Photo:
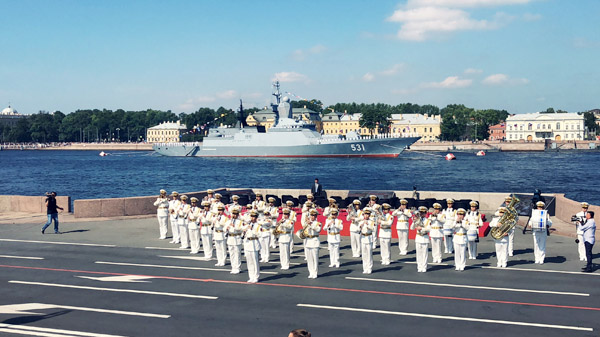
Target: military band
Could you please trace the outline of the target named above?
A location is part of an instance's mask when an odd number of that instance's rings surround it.
[[[343,229],[343,223],[341,219],[338,219],[339,212],[337,208],[331,208],[328,212],[328,217],[325,223],[324,229],[327,233],[327,237],[328,247],[330,258],[330,263],[329,267],[340,268],[339,255],[339,248],[341,240],[341,236],[340,234]]]
[[[464,271],[466,265],[467,243],[467,234],[469,226],[467,222],[464,218],[467,212],[461,208],[456,211],[456,214],[453,227],[453,243],[455,266],[455,270],[460,271]]]
[[[409,241],[409,220],[412,216],[411,211],[407,209],[408,200],[401,199],[399,208],[392,213],[397,219],[396,228],[398,239],[399,254],[402,256],[407,255],[408,251]]]
[[[211,205],[209,201],[203,201],[203,210],[200,217],[201,221],[201,226],[200,233],[202,241],[204,256],[207,259],[211,259],[213,255],[212,236],[213,238],[213,221],[221,221],[224,217],[224,206],[218,206],[216,214],[214,214],[210,211]]]
[[[467,234],[467,238],[468,244],[467,243],[469,258],[473,260],[477,258],[477,245],[479,233],[479,228],[483,226],[483,221],[481,215],[478,210],[478,203],[475,201],[470,201],[470,211],[466,215],[466,219],[469,225]]]
[[[361,235],[359,224],[362,218],[362,211],[360,208],[361,204],[360,200],[354,200],[348,212],[348,218],[351,222],[350,229],[350,239],[351,243],[352,257],[356,258],[360,257],[361,251]]]
[[[230,259],[231,267],[231,274],[239,274],[241,266],[241,250],[243,225],[243,221],[239,217],[241,212],[237,209],[233,209],[232,212],[230,221],[228,221],[225,227],[225,231],[227,234],[227,245]]]
[[[381,265],[390,265],[391,261],[391,250],[392,228],[394,217],[391,212],[391,205],[384,203],[382,205],[383,213],[379,221],[379,235],[380,243]]]
[[[442,216],[444,220],[443,228],[444,240],[444,253],[448,254],[452,254],[454,249],[453,241],[454,229],[454,223],[456,216],[456,211],[453,207],[454,205],[454,201],[451,197],[446,200],[447,208],[442,211]]]
[[[191,206],[187,216],[188,221],[187,224],[188,235],[191,249],[190,254],[195,254],[199,253],[200,247],[199,222],[201,211],[197,204],[198,200],[195,196],[190,199],[191,203]]]
[[[250,213],[250,221],[242,226],[244,235],[244,253],[246,258],[249,277],[248,283],[257,283],[260,275],[259,253],[260,249],[260,241],[259,243],[261,225],[258,221],[258,211],[252,210]]]
[[[444,235],[443,234],[443,229],[444,221],[442,217],[441,210],[441,204],[437,203],[433,203],[433,211],[428,217],[426,221],[430,228],[429,234],[431,241],[431,252],[433,260],[432,263],[442,263],[442,248]]]
[[[509,233],[505,233],[502,237],[498,239],[494,239],[495,244],[495,248],[497,260],[497,268],[506,268],[507,266],[508,252],[509,254],[508,243],[508,239]],[[494,228],[499,226],[499,221],[506,212],[507,211],[506,207],[501,206],[498,211],[498,216],[493,219],[490,223],[490,227]],[[514,228],[512,231],[514,232]]]
[[[171,194],[172,200],[169,201],[168,212],[169,210],[171,228],[173,237],[171,243],[180,244],[180,238],[178,220],[178,210],[181,203],[179,199],[179,194],[174,190]]]
[[[169,201],[167,197],[167,191],[161,188],[159,196],[154,203],[157,208],[157,218],[159,226],[159,239],[163,240],[166,239],[168,230],[169,210],[168,211],[169,205]]]
[[[322,228],[321,223],[317,221],[318,210],[312,209],[308,212],[310,212],[309,219],[302,229],[305,231],[306,240],[305,238],[304,248],[306,252],[307,263],[309,274],[308,278],[316,279],[318,274],[318,264],[319,252],[318,252],[320,243],[319,234]]]
[[[188,226],[187,221],[188,214],[191,206],[187,203],[188,199],[187,195],[182,195],[180,198],[181,203],[177,211],[178,216],[177,221],[179,229],[180,239],[180,249],[188,249],[189,247]]]
[[[427,207],[421,205],[418,210],[419,211],[414,217],[411,225],[411,229],[416,230],[415,243],[416,252],[417,272],[426,272],[428,265],[428,252],[429,238],[428,234],[430,230],[429,224],[426,220],[427,211]]]
[[[544,210],[545,204],[543,201],[538,201],[536,204],[536,209],[532,210],[532,214],[529,221],[528,225],[531,225],[534,241],[534,255],[536,264],[543,264],[545,259],[546,251],[546,246],[547,230],[552,224],[547,211]]]
[[[364,274],[371,274],[373,265],[373,258],[372,254],[373,248],[373,234],[376,228],[375,221],[370,218],[372,212],[370,208],[365,208],[363,212],[362,211],[363,219],[359,223],[359,227],[361,239],[361,252],[363,271]]]

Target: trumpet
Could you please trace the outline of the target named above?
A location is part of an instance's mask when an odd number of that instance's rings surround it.
[[[300,239],[303,240],[307,238],[308,236],[308,228],[310,224],[310,222],[307,222],[302,228],[296,232],[296,236]]]
[[[285,233],[281,229],[282,224],[287,220],[283,219],[282,218],[272,230],[272,233],[276,239],[279,235]]]

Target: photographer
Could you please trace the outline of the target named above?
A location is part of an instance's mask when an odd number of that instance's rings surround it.
[[[55,234],[63,234],[59,230],[58,213],[58,209],[63,210],[63,208],[57,205],[56,198],[56,192],[52,192],[50,193],[46,193],[46,197],[45,204],[47,208],[47,215],[48,219],[46,224],[41,228],[41,233],[44,234],[47,227],[50,226],[51,222],[54,221],[54,228]]]
[[[581,231],[583,231],[583,239],[585,247],[587,260],[587,265],[583,269],[584,272],[593,272],[592,265],[592,249],[595,242],[595,236],[596,226],[594,218],[594,212],[589,210],[586,214],[586,220],[584,224],[580,228]]]

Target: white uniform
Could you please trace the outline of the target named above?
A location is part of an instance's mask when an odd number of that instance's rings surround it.
[[[417,271],[420,272],[426,272],[428,264],[428,250],[429,238],[428,233],[430,229],[428,223],[424,218],[416,218],[413,222],[410,229],[415,229],[417,225],[424,224],[424,227],[419,231],[417,231],[415,238],[416,253]]]
[[[188,232],[191,250],[190,253],[192,254],[196,254],[199,252],[200,248],[199,223],[201,213],[201,209],[198,207],[191,207],[188,216],[187,228]]]
[[[265,263],[269,262],[270,252],[270,241],[272,233],[271,229],[273,225],[272,221],[270,217],[265,217],[259,221],[260,225],[259,239],[260,243],[260,261]]]
[[[188,204],[181,203],[178,210],[178,224],[181,243],[180,248],[185,249],[189,248],[188,230],[187,223],[187,219],[188,213],[190,209],[190,205]]]
[[[265,201],[263,200],[254,200],[252,203],[252,209],[256,210],[259,214],[260,215],[262,215],[264,212],[266,205]]]
[[[279,214],[278,209],[279,208],[275,206],[270,204],[266,206],[265,211],[265,212],[268,211],[269,213],[269,218],[274,225],[277,221]],[[270,239],[270,248],[277,248],[277,241],[271,230]]]
[[[211,259],[213,255],[213,247],[212,243],[213,237],[213,225],[215,221],[222,221],[223,218],[226,218],[225,215],[218,215],[218,213],[214,214],[210,211],[203,211],[201,217],[201,225],[200,234],[201,234],[204,257],[207,259]]]
[[[479,228],[484,225],[479,211],[468,211],[465,217],[469,225],[467,235],[471,234],[472,235],[478,235]],[[469,259],[477,259],[477,241],[468,240],[467,248],[468,246]]]
[[[178,210],[181,203],[179,200],[175,199],[176,200],[170,200],[169,203],[169,208],[171,227],[173,235],[173,240],[169,243],[180,243],[180,238],[178,222]]]
[[[214,215],[216,215],[218,212],[218,208],[221,207],[225,208],[225,206],[220,200],[216,199],[215,198],[210,207],[210,212]]]
[[[259,257],[260,245],[259,239],[261,224],[257,222],[250,222],[244,226],[245,235],[244,240],[244,252],[248,268],[249,278],[248,282],[253,283],[257,283],[260,275]]]
[[[579,257],[580,261],[587,261],[586,253],[585,248],[583,236],[583,231],[579,228],[581,228],[581,224],[577,224],[576,232],[577,236],[578,241],[579,239],[578,245],[578,249]],[[577,212],[576,216],[579,217],[585,221],[585,217],[587,212],[582,211],[578,213]]]
[[[429,233],[431,241],[432,261],[434,263],[442,263],[442,258],[443,232],[443,228],[444,222],[443,217],[440,213],[436,215],[432,213],[429,216],[427,220],[426,220],[430,228],[430,232]]]
[[[241,252],[242,236],[241,238],[242,231],[243,221],[239,219],[232,219],[227,223],[225,230],[227,234],[227,242],[232,270],[231,273],[233,274],[237,274],[240,272],[241,262]]]
[[[536,213],[532,211],[532,215],[530,219],[529,224],[531,226],[534,240],[534,251],[535,263],[539,264],[543,264],[545,259],[546,251],[546,243],[547,233],[546,228],[551,226],[552,223],[546,210],[545,215],[545,219],[539,217]],[[542,223],[542,226],[538,226],[534,223]]]
[[[308,235],[305,241],[304,248],[306,252],[309,274],[308,278],[317,278],[318,272],[318,252],[320,243],[319,236],[322,227],[321,223],[315,220],[310,223],[307,228],[308,230]]]
[[[453,253],[453,246],[454,248],[453,242],[454,222],[456,218],[456,210],[452,208],[448,208],[441,212],[444,220],[443,230],[444,232],[444,253],[451,254]]]
[[[407,255],[408,248],[409,242],[409,220],[412,216],[412,213],[407,209],[401,210],[403,209],[399,209],[394,212],[394,214],[397,218],[396,227],[398,238],[399,255]]]
[[[352,254],[353,257],[360,257],[361,251],[361,238],[359,225],[358,225],[362,218],[362,210],[353,210],[351,217],[350,234]]]
[[[497,260],[497,268],[503,268],[507,267],[508,247],[508,235],[502,237],[499,239],[494,239],[495,244],[495,248]],[[490,228],[498,227],[499,223],[500,217],[495,217],[490,223]]]
[[[341,219],[335,218],[330,218],[326,220],[325,225],[323,229],[327,231],[328,236],[327,237],[329,254],[330,256],[330,263],[329,267],[339,268],[340,264],[339,259],[339,247],[341,239],[340,237],[340,233],[343,229],[343,223]]]
[[[292,233],[294,225],[294,221],[290,218],[280,220],[279,226],[279,230],[284,233],[279,234],[278,242],[279,244],[281,270],[285,270],[289,269],[290,255],[290,251],[289,246],[292,241]]]
[[[359,227],[360,227],[361,243],[361,251],[363,270],[363,274],[369,274],[372,272],[373,262],[373,258],[372,253],[373,249],[373,245],[372,241],[374,240],[373,235],[376,227],[375,222],[369,218],[370,219],[361,219]]]
[[[293,253],[294,245],[294,232],[295,224],[297,220],[297,213],[293,210],[290,207],[290,218],[289,218],[292,222],[293,223],[292,230],[292,234],[291,239],[289,245],[289,251],[291,255]]]
[[[166,239],[167,234],[168,230],[169,206],[169,202],[167,198],[158,197],[154,204],[157,208],[157,216],[159,227],[159,239]]]
[[[213,224],[213,237],[216,250],[217,263],[216,266],[224,266],[226,261],[226,253],[227,255],[225,236],[225,227],[230,220],[225,216],[219,217],[215,217]]]
[[[467,238],[467,234],[469,226],[467,222],[464,219],[460,221],[456,220],[454,222],[454,235],[453,240],[454,250],[455,270],[460,271],[464,271],[466,264]]]
[[[508,244],[507,242],[508,248],[507,246],[508,252],[508,256],[513,256],[514,254],[514,238],[515,228],[513,227],[508,233]],[[518,214],[515,214],[515,222],[518,222],[519,218]],[[498,209],[495,214],[496,218],[500,216],[500,213]],[[509,203],[505,203],[503,207],[507,207]]]
[[[372,213],[370,217],[374,222],[373,234],[372,235],[373,237],[372,242],[373,248],[374,250],[377,246],[378,230],[379,220],[382,216],[383,215],[381,205],[380,205],[376,203],[373,203],[366,206],[370,208],[372,212]]]
[[[391,251],[390,253],[392,234],[392,225],[394,218],[392,214],[388,212],[381,217],[379,233],[381,261],[382,265],[389,265],[391,262]]]

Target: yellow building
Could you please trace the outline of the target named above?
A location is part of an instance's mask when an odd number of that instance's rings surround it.
[[[266,131],[273,126],[275,118],[274,112],[270,109],[265,109],[258,111],[249,116],[245,119],[249,126],[264,126]],[[306,122],[314,124],[318,132],[321,132],[323,125],[321,118],[318,112],[309,109],[305,107],[301,108],[293,108],[292,111],[293,118],[297,119],[301,119]]]
[[[179,120],[176,122],[164,122],[158,125],[148,128],[146,138],[148,143],[164,143],[179,142],[181,136],[187,129],[185,124],[181,124]]]

